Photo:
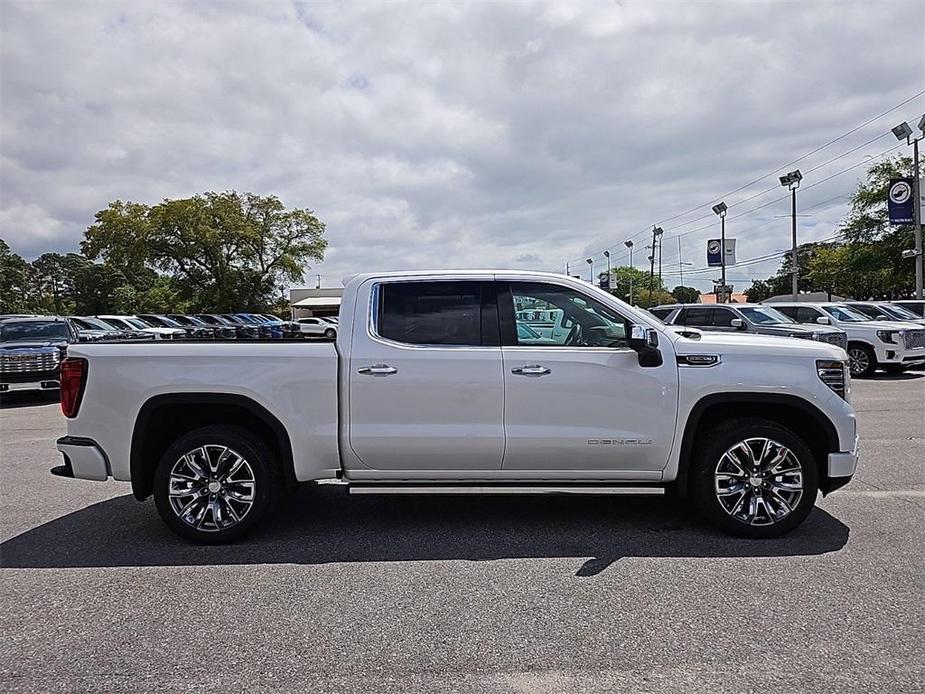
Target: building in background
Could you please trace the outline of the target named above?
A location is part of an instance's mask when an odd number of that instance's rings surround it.
[[[290,305],[292,318],[337,316],[339,313],[343,288],[339,287],[336,288],[292,288],[289,292]]]

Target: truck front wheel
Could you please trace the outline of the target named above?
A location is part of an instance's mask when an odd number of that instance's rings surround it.
[[[154,480],[154,498],[159,515],[169,528],[181,537],[199,544],[219,544],[235,540],[251,530],[261,521],[278,497],[281,487],[279,474],[271,453],[261,440],[243,428],[221,425],[214,425],[197,429],[182,436],[164,453],[156,469]]]
[[[695,505],[706,518],[725,532],[742,537],[757,538],[776,537],[793,529],[805,519],[814,505],[819,483],[818,471],[812,453],[802,439],[777,423],[760,419],[739,419],[720,425],[700,438],[702,444],[692,464],[692,491]]]
[[[867,346],[859,343],[851,343],[848,348],[849,364],[850,372],[853,377],[865,377],[873,375],[877,367],[877,359],[874,350]]]

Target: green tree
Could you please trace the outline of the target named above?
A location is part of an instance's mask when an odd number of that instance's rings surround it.
[[[650,274],[643,270],[628,266],[619,266],[611,269],[611,293],[629,303],[645,308],[663,303],[674,303],[673,298],[664,285],[660,283],[657,276],[650,278]],[[650,285],[652,290],[652,302],[649,301],[649,295]],[[630,302],[630,291],[632,287],[632,301]]]
[[[35,290],[40,294],[42,307],[49,312],[57,314],[67,313],[73,306],[72,298],[73,286],[68,270],[65,256],[57,253],[43,253],[31,263],[35,285]]]
[[[324,237],[324,224],[307,209],[287,210],[277,197],[232,192],[211,192],[185,199],[167,200],[152,206],[116,201],[96,214],[96,223],[88,228],[82,248],[88,258],[103,258],[106,263],[120,269],[130,284],[141,290],[137,278],[152,270],[168,276],[176,284],[176,300],[185,300],[192,309],[203,308],[222,311],[247,309],[262,310],[274,301],[275,288],[283,283],[302,281],[306,263],[322,260],[327,243]],[[167,289],[161,286],[161,298]]]
[[[29,302],[27,277],[29,270],[29,264],[20,256],[12,251],[4,240],[0,238],[0,313],[21,313],[30,310]]]
[[[670,293],[677,303],[694,303],[698,302],[700,295],[700,291],[695,288],[681,285],[677,285]]]

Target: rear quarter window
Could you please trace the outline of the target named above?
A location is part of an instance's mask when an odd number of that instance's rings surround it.
[[[481,345],[481,282],[416,282],[384,283],[379,286],[379,303],[377,331],[381,337],[406,344],[427,345]]]

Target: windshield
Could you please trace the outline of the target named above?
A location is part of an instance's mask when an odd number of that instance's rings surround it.
[[[904,307],[893,305],[881,305],[877,307],[884,313],[899,320],[920,320],[923,319]]]
[[[797,322],[779,311],[775,309],[767,307],[738,307],[738,309],[747,319],[756,324],[779,324],[783,323],[792,324]]]
[[[823,306],[822,309],[837,320],[845,322],[866,322],[872,320],[860,313],[846,307],[831,305],[828,306]]]
[[[124,318],[123,321],[129,324],[133,328],[143,330],[154,326],[149,325],[143,321],[137,318]]]
[[[0,339],[4,342],[19,341],[68,340],[70,336],[67,324],[62,321],[51,321],[45,322],[32,321],[28,322],[4,322],[0,328]]]
[[[168,327],[181,327],[180,323],[173,319],[166,316],[157,316],[155,317]]]
[[[71,318],[78,326],[89,329],[104,330],[108,331],[112,330],[112,327],[101,320],[82,316],[83,317]]]
[[[235,314],[233,316],[243,323],[253,325],[259,323],[255,319],[247,315],[243,314]]]

